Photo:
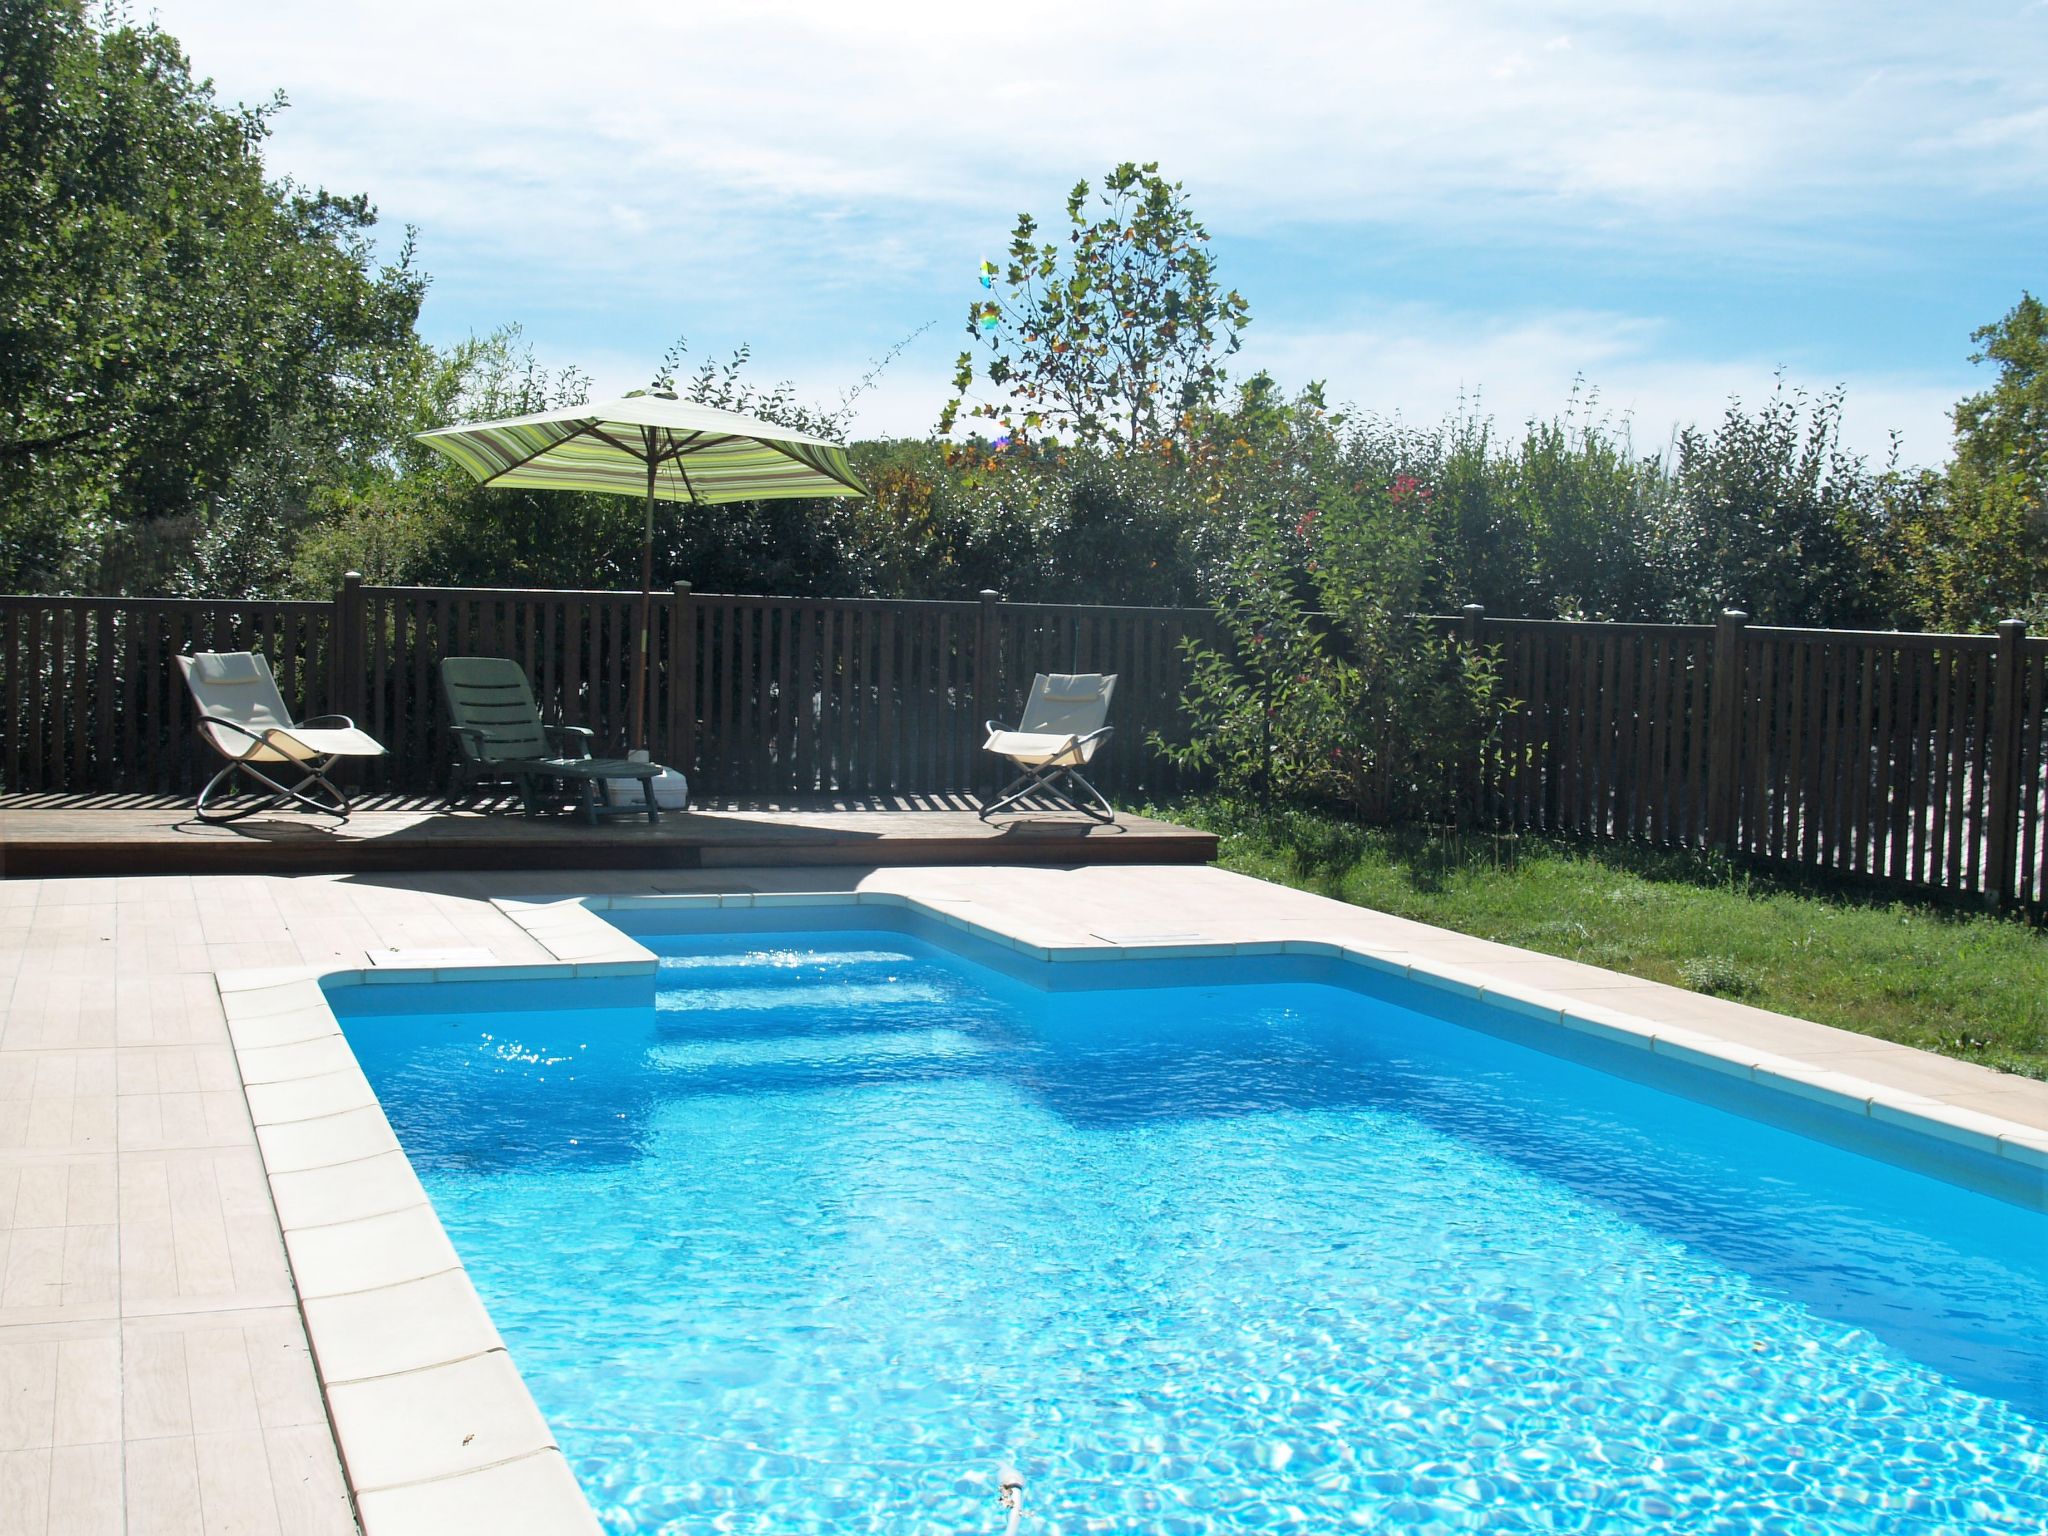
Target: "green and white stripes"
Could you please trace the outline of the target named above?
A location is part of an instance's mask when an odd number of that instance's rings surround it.
[[[419,439],[456,462],[484,485],[648,495],[648,462],[655,464],[653,493],[658,499],[700,503],[867,494],[841,446],[761,420],[660,395],[636,394],[613,400],[502,420],[456,426],[421,434]]]

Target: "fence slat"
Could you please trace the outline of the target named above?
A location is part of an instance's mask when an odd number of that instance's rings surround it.
[[[7,729],[0,732],[0,774],[4,774],[4,787],[10,791],[23,789],[23,745],[25,716],[23,706],[23,671],[35,654],[26,644],[22,633],[23,615],[19,608],[0,611],[0,633],[4,633],[4,653],[0,653],[0,662],[5,668],[5,701]]]

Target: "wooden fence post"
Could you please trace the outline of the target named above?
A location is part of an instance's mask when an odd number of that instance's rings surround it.
[[[2009,619],[1997,624],[1993,690],[1988,723],[1991,757],[1988,802],[1987,855],[1985,895],[1989,904],[2000,909],[2012,903],[2017,891],[2016,857],[2023,811],[2020,787],[2025,716],[2021,672],[2021,650],[2027,627],[2023,620]]]
[[[1473,603],[1462,606],[1460,611],[1462,620],[1462,635],[1464,643],[1470,648],[1477,649],[1480,644],[1485,614],[1484,605]]]
[[[664,659],[668,677],[669,720],[666,747],[670,765],[687,776],[695,774],[695,733],[697,714],[696,611],[691,602],[692,583],[678,580],[673,583],[667,654]]]
[[[363,579],[360,571],[348,570],[335,594],[333,628],[330,644],[330,711],[347,716],[361,726],[366,695],[363,659]]]
[[[974,713],[973,728],[978,731],[984,722],[994,718],[996,695],[998,687],[998,626],[1000,595],[995,589],[983,589],[978,593],[980,604],[977,620],[973,680]],[[985,792],[996,787],[995,760],[992,754],[977,750],[974,754],[979,772],[971,775]]]
[[[1749,617],[1740,610],[1724,609],[1717,620],[1709,708],[1711,720],[1708,765],[1709,846],[1725,854],[1735,853],[1739,816],[1740,752],[1745,674],[1744,633]]]

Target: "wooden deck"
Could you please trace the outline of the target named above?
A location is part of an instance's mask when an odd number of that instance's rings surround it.
[[[982,822],[967,797],[953,796],[736,803],[664,816],[659,826],[620,818],[592,828],[570,818],[445,811],[433,802],[371,802],[342,824],[329,817],[279,813],[222,826],[196,822],[187,802],[118,797],[23,796],[0,799],[0,878],[185,874],[266,874],[559,868],[666,869],[785,865],[1202,864],[1216,857],[1215,835],[1129,814],[1106,828],[1047,810]]]

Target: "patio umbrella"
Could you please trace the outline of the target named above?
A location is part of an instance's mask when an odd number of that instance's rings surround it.
[[[419,439],[453,460],[486,486],[613,492],[645,496],[638,648],[633,659],[633,744],[644,748],[655,502],[662,500],[710,504],[752,500],[869,494],[851,468],[843,446],[757,418],[680,400],[673,393],[637,391],[617,399],[494,421],[458,425],[419,434]]]

